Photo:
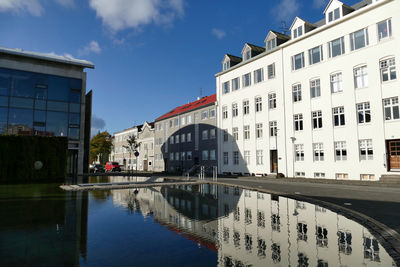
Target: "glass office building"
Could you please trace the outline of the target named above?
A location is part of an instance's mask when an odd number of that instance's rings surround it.
[[[83,68],[94,68],[93,64],[87,61],[64,57],[25,51],[18,49],[12,49],[0,47],[0,134],[36,135],[45,136],[63,136],[68,138],[68,166],[67,170],[69,174],[79,174],[87,171],[90,136],[91,92],[86,95],[86,75]]]

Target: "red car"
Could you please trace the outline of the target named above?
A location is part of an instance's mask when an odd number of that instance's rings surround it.
[[[108,172],[121,172],[121,168],[118,162],[107,162],[105,166],[105,170]]]

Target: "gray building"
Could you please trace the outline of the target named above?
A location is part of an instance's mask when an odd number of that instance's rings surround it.
[[[92,92],[86,93],[86,77],[85,68],[94,68],[93,63],[83,60],[79,60],[67,57],[24,51],[20,49],[12,49],[0,47],[0,134],[38,135],[51,136],[63,136],[68,137],[68,174],[80,174],[87,171],[89,154],[91,106]]]
[[[154,139],[155,143],[154,152],[154,171],[183,172],[190,170],[194,166],[203,166],[210,167],[217,166],[217,139],[216,116],[216,94],[204,97],[193,102],[180,106],[161,116],[155,120],[155,130]]]

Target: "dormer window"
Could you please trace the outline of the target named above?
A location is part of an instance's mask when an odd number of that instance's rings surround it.
[[[223,71],[228,70],[230,67],[230,61],[225,61],[223,64]]]
[[[244,60],[247,60],[251,58],[251,50],[250,49],[245,51],[243,56]]]
[[[272,39],[268,41],[267,42],[267,49],[268,51],[274,49],[276,46],[276,38],[275,38],[273,39]]]
[[[301,26],[297,27],[297,28],[293,30],[293,34],[294,38],[295,38],[299,37],[303,35],[303,26]]]
[[[336,20],[340,18],[340,8],[337,8],[332,11],[328,13],[328,22],[330,22]]]

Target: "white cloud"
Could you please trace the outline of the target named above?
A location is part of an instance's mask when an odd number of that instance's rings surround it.
[[[281,21],[285,21],[294,19],[295,16],[299,14],[300,6],[300,5],[297,0],[282,0],[279,4],[272,9],[272,11],[276,19]]]
[[[313,0],[313,6],[316,10],[317,9],[321,8],[327,5],[327,0]]]
[[[141,26],[153,23],[168,25],[178,16],[182,16],[184,13],[184,5],[183,0],[89,0],[90,5],[96,12],[97,16],[101,18],[103,22],[103,24],[110,28],[114,32],[128,28],[138,29]]]
[[[221,29],[213,28],[211,32],[211,33],[219,39],[223,39],[226,35],[226,32],[225,31]]]
[[[42,6],[39,1],[40,0],[0,0],[0,11],[2,12],[6,12],[10,11],[16,13],[28,12],[34,16],[40,16],[44,11],[43,7]]]
[[[96,41],[91,41],[91,42],[84,47],[84,48],[79,50],[78,53],[79,56],[86,55],[91,54],[89,53],[94,53],[99,54],[102,50],[98,42]]]

